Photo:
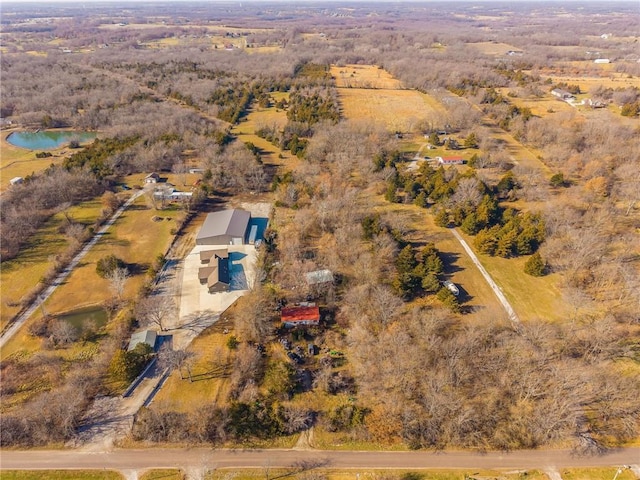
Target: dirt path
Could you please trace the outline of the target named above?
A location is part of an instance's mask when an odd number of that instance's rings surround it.
[[[122,214],[144,191],[142,190],[133,194],[112,216],[100,229],[84,247],[77,253],[69,264],[64,268],[47,288],[32,302],[30,306],[13,321],[10,327],[5,330],[0,338],[0,349],[14,336],[35,310],[51,296],[58,286],[62,285],[73,270],[89,251],[102,237]]]
[[[399,468],[422,469],[447,468],[460,469],[557,469],[575,467],[617,467],[636,463],[640,457],[640,448],[617,449],[602,455],[580,456],[571,450],[530,450],[507,452],[488,452],[440,451],[436,452],[414,451],[397,452],[381,451],[304,451],[275,449],[255,450],[217,450],[204,448],[117,450],[98,455],[94,453],[64,450],[50,451],[20,451],[2,450],[2,470],[19,469],[111,469],[123,471],[141,470],[153,468],[199,468],[213,470],[217,468],[260,467],[288,467],[304,463],[317,468],[343,468],[364,469]]]
[[[502,305],[510,319],[514,323],[520,323],[520,320],[513,308],[504,295],[502,291],[482,265],[477,257],[471,248],[455,228],[451,229],[451,231],[454,236],[462,246],[472,261],[476,266],[491,288]]]

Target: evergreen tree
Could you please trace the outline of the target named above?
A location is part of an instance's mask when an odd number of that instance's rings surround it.
[[[546,264],[542,258],[539,252],[535,252],[525,263],[524,268],[524,272],[532,276],[538,277],[545,275],[546,271]]]

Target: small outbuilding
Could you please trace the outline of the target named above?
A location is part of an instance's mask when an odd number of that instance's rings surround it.
[[[281,321],[285,327],[308,326],[319,325],[320,319],[320,314],[319,307],[314,305],[315,306],[302,306],[286,307],[281,310]]]
[[[19,176],[11,179],[10,182],[11,185],[17,185],[25,183],[23,177],[19,177]]]
[[[146,184],[153,184],[158,183],[158,182],[160,178],[159,174],[155,172],[153,172],[146,176],[144,180]]]
[[[331,271],[332,270],[324,269],[306,273],[305,276],[306,281],[309,286],[329,284],[334,282],[334,277]]]
[[[196,245],[241,245],[245,244],[248,226],[251,218],[251,213],[247,211],[239,209],[231,209],[208,214],[196,238]]]
[[[146,330],[134,333],[131,338],[128,347],[128,351],[134,350],[138,344],[148,344],[155,352],[157,337],[157,333],[152,330]]]

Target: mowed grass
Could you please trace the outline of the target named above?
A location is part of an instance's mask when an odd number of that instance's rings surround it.
[[[349,88],[339,88],[338,91],[343,117],[350,121],[357,122],[367,122],[381,125],[389,131],[409,132],[416,131],[419,125],[426,121],[437,122],[446,111],[443,106],[428,95],[419,92],[415,90],[365,89]]]
[[[545,117],[557,113],[575,111],[575,107],[573,107],[566,102],[562,101],[555,97],[549,92],[548,95],[541,97],[530,96],[522,97],[509,97],[508,99],[510,103],[520,108],[529,108],[534,116]],[[508,88],[497,89],[502,95],[506,96],[512,89]]]
[[[186,369],[182,368],[182,373],[185,378],[181,378],[181,371],[174,370],[154,399],[154,406],[162,410],[192,413],[200,409],[204,405],[225,405],[227,400],[230,386],[229,379],[232,369],[235,353],[226,346],[230,334],[224,334],[225,329],[232,330],[232,323],[224,320],[220,320],[195,338],[188,350],[196,355],[191,368],[193,382],[188,379]]]
[[[524,273],[524,265],[529,256],[506,259],[498,257],[492,257],[478,254],[479,260],[496,283],[500,287],[521,321],[527,321],[539,319],[551,321],[559,321],[567,318],[570,312],[562,296],[559,286],[562,282],[562,276],[557,273],[546,275],[542,277],[534,277]],[[460,232],[469,244],[473,249],[473,238],[467,236]]]
[[[618,468],[614,467],[608,468],[578,468],[562,469],[560,473],[563,480],[612,480],[616,475]],[[629,469],[623,469],[617,476],[617,480],[636,480],[637,478],[633,472]]]
[[[514,480],[518,479],[537,480],[548,480],[547,476],[539,471],[513,472],[507,472],[496,470],[468,469],[435,469],[431,470],[419,469],[372,469],[368,468],[336,469],[328,469],[320,468],[305,472],[298,473],[293,469],[274,468],[269,470],[268,478],[284,478],[293,480],[307,478],[315,472],[321,473],[328,480],[353,480],[357,478],[382,478],[386,475],[392,478],[413,478],[423,480],[464,480],[472,476],[476,478]],[[220,468],[205,478],[209,480],[220,480],[227,479],[232,472],[233,480],[256,480],[265,478],[265,468],[243,469],[236,469]]]
[[[2,262],[0,272],[0,283],[2,287],[2,304],[0,310],[0,327],[4,327],[11,318],[18,313],[21,308],[18,304],[22,298],[35,288],[45,274],[51,267],[51,257],[63,253],[69,246],[68,240],[60,230],[66,225],[67,221],[63,213],[58,213],[50,218],[23,249],[19,255],[14,259]],[[76,222],[91,226],[101,214],[102,206],[98,198],[69,208],[66,213]]]
[[[1,474],[2,480],[40,480],[44,479],[49,480],[123,480],[124,477],[119,473],[114,471],[79,470],[3,470]]]
[[[484,317],[484,312],[496,312],[499,316],[504,314],[500,303],[482,275],[459,243],[448,229],[436,226],[430,211],[414,205],[396,204],[387,204],[381,204],[380,212],[391,213],[395,216],[402,216],[408,220],[408,226],[413,232],[407,239],[415,244],[421,244],[427,242],[433,242],[440,253],[445,264],[444,276],[455,283],[461,291],[460,299],[466,313],[465,319],[472,320],[479,316]],[[426,297],[435,304],[439,304],[434,297]]]
[[[403,89],[402,82],[394,77],[387,71],[380,67],[373,65],[350,65],[340,66],[332,65],[330,71],[331,76],[334,78],[336,87],[341,88],[364,88],[387,89]]]

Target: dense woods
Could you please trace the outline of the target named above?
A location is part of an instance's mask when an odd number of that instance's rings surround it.
[[[2,261],[17,257],[48,218],[72,205],[104,195],[101,222],[117,209],[116,186],[124,176],[154,171],[181,173],[192,167],[204,172],[196,190],[198,202],[261,194],[275,205],[260,262],[261,283],[234,310],[228,398],[188,413],[151,407],[139,411],[131,434],[134,441],[236,443],[296,433],[314,425],[348,439],[386,445],[401,442],[410,448],[518,449],[561,444],[594,450],[622,445],[639,437],[640,273],[637,232],[640,203],[639,88],[604,80],[640,76],[635,43],[627,40],[638,31],[640,20],[628,3],[615,15],[606,6],[590,5],[596,14],[609,15],[606,28],[617,33],[603,43],[601,25],[584,21],[584,14],[567,5],[576,17],[540,16],[536,27],[519,21],[538,7],[524,3],[516,16],[497,15],[490,28],[468,7],[355,6],[347,16],[339,6],[292,7],[283,17],[269,9],[259,15],[246,6],[230,13],[214,6],[176,7],[185,23],[161,28],[114,28],[102,18],[76,16],[54,23],[7,22],[2,67],[1,115],[24,129],[64,127],[98,131],[100,139],[1,194]],[[131,381],[151,352],[125,353],[121,349],[135,317],[153,324],[152,307],[141,301],[134,313],[124,308],[97,352],[82,366],[48,362],[39,355],[3,357],[1,445],[34,446],[70,440],[92,398],[108,392],[115,379]],[[571,314],[561,321],[540,318],[514,325],[504,313],[488,309],[469,319],[463,301],[443,286],[451,263],[431,238],[420,237],[415,226],[394,207],[407,207],[446,228],[459,227],[479,254],[511,259],[527,257],[522,274],[538,277],[556,273]],[[416,150],[399,142],[401,132],[388,131],[373,120],[346,122],[329,65],[378,64],[410,88],[426,93],[446,107],[441,116],[416,127],[415,133],[435,148],[465,151],[468,161],[463,170],[425,162],[411,171],[407,166]],[[277,323],[279,302],[299,303],[309,297],[323,305],[323,331],[312,331],[313,340],[328,348],[311,366],[302,367],[281,352]],[[545,114],[517,103],[522,97],[546,98],[555,87],[580,95],[580,86],[550,78],[587,72],[604,79],[588,93],[607,107],[586,112],[550,106]],[[231,127],[245,123],[251,110],[275,107],[286,123],[257,125],[254,133],[294,159],[265,166],[257,146],[237,141]],[[233,41],[221,27],[196,29],[192,24],[213,13],[247,31],[245,48],[215,44],[214,35]],[[80,340],[55,322],[37,324],[29,334],[56,349]],[[543,167],[535,170],[512,153],[501,134],[521,143]],[[327,268],[337,280],[326,288],[311,287],[304,279],[306,273]],[[509,45],[527,54],[488,55],[476,47],[481,42]],[[585,49],[616,59],[607,71],[597,70]],[[327,399],[324,410],[295,401],[306,391]],[[186,369],[186,359],[158,356],[172,368]],[[29,54],[17,48],[27,32],[29,37]],[[88,233],[68,228],[80,245]],[[580,73],[571,62],[590,62]],[[255,347],[268,344],[268,355]]]

